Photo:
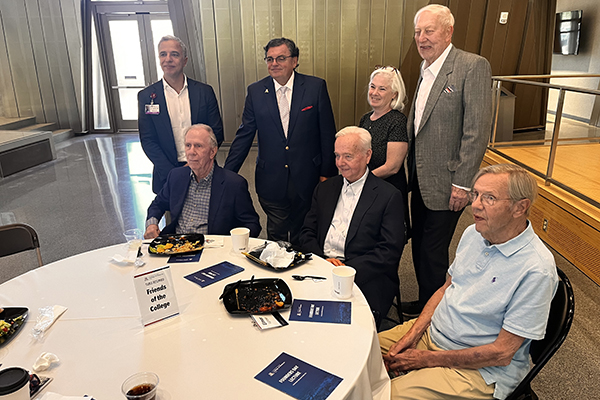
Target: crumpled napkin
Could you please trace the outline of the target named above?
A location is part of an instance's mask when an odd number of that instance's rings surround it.
[[[47,352],[43,352],[34,363],[33,368],[34,372],[39,372],[47,370],[51,365],[51,364],[56,363],[60,361],[58,357],[55,354]]]
[[[32,329],[32,333],[33,337],[37,339],[42,339],[43,335],[54,323],[68,308],[63,306],[55,305],[51,306],[40,308],[40,314],[38,317],[35,325]]]
[[[268,263],[275,268],[287,268],[294,259],[294,252],[288,252],[285,247],[280,247],[278,243],[272,242],[267,245],[260,255],[260,259]]]

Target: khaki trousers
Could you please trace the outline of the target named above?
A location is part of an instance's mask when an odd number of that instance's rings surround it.
[[[465,399],[493,399],[495,384],[487,385],[478,370],[468,369],[454,369],[442,367],[437,367],[410,371],[406,374],[395,378],[391,382],[392,400],[396,400]],[[380,346],[382,354],[387,354],[389,348],[407,333],[417,319],[414,319],[386,331],[379,333]],[[444,351],[431,342],[429,328],[417,344],[417,350]]]

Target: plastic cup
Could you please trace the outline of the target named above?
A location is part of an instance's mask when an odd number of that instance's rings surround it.
[[[141,246],[142,242],[142,233],[140,229],[129,229],[123,233],[129,246],[130,251],[131,250],[137,250]]]
[[[333,268],[332,272],[333,278],[333,289],[335,296],[341,299],[347,299],[352,296],[352,292],[356,271],[354,268],[347,266],[339,266]]]
[[[141,372],[133,375],[126,379],[122,385],[122,392],[128,400],[155,400],[159,379],[155,373],[149,372]]]
[[[232,252],[236,254],[247,251],[248,247],[250,230],[244,227],[235,228],[230,231],[232,243]]]

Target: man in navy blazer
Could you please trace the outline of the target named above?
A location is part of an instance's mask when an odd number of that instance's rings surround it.
[[[335,151],[335,160],[341,174],[317,185],[312,200],[311,208],[306,217],[300,239],[302,251],[313,253],[325,258],[334,265],[347,265],[356,269],[355,281],[365,296],[377,319],[386,316],[399,289],[398,268],[404,245],[405,235],[404,207],[402,194],[394,186],[372,174],[367,167],[371,154],[371,136],[367,130],[356,127],[346,127],[336,134]]]
[[[165,36],[159,41],[158,48],[160,64],[164,74],[162,80],[149,86],[138,93],[138,126],[142,148],[154,165],[152,187],[153,193],[158,193],[163,186],[170,170],[186,164],[183,135],[184,131],[192,125],[202,123],[211,126],[220,146],[224,138],[222,122],[215,94],[211,86],[188,78],[184,75],[183,70],[187,62],[187,50],[185,45],[179,38],[172,36]]]
[[[198,124],[189,128],[185,135],[185,143],[188,166],[173,168],[168,176],[165,184],[148,209],[145,238],[149,239],[165,233],[196,233],[229,235],[231,229],[238,227],[248,227],[251,236],[257,237],[261,230],[259,218],[253,206],[246,180],[237,174],[221,168],[213,162],[218,149],[216,137],[208,125]],[[166,211],[170,211],[172,222],[165,227],[163,231],[159,231],[158,222]]]
[[[258,130],[258,156],[256,160],[255,183],[260,203],[267,216],[267,237],[272,240],[285,240],[296,244],[304,218],[308,210],[313,190],[319,181],[337,174],[333,158],[333,147],[335,131],[335,122],[325,81],[319,78],[298,73],[294,71],[298,64],[299,51],[293,41],[283,38],[270,40],[265,49],[265,58],[270,76],[248,86],[241,125],[232,144],[224,168],[238,172],[247,156]]]

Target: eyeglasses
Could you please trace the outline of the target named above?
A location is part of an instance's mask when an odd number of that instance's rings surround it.
[[[513,199],[507,198],[499,199],[494,196],[490,194],[481,194],[477,191],[475,190],[471,190],[468,194],[471,203],[473,203],[479,196],[480,200],[484,205],[489,206],[494,206],[497,201],[502,201],[511,200]]]
[[[399,70],[396,68],[392,66],[375,65],[375,70],[381,69],[384,70],[390,69],[394,72],[398,74],[399,74]]]
[[[279,64],[283,63],[284,62],[289,58],[292,58],[292,56],[284,56],[282,55],[275,58],[274,58],[270,56],[264,58],[267,64],[271,64],[275,61]]]

